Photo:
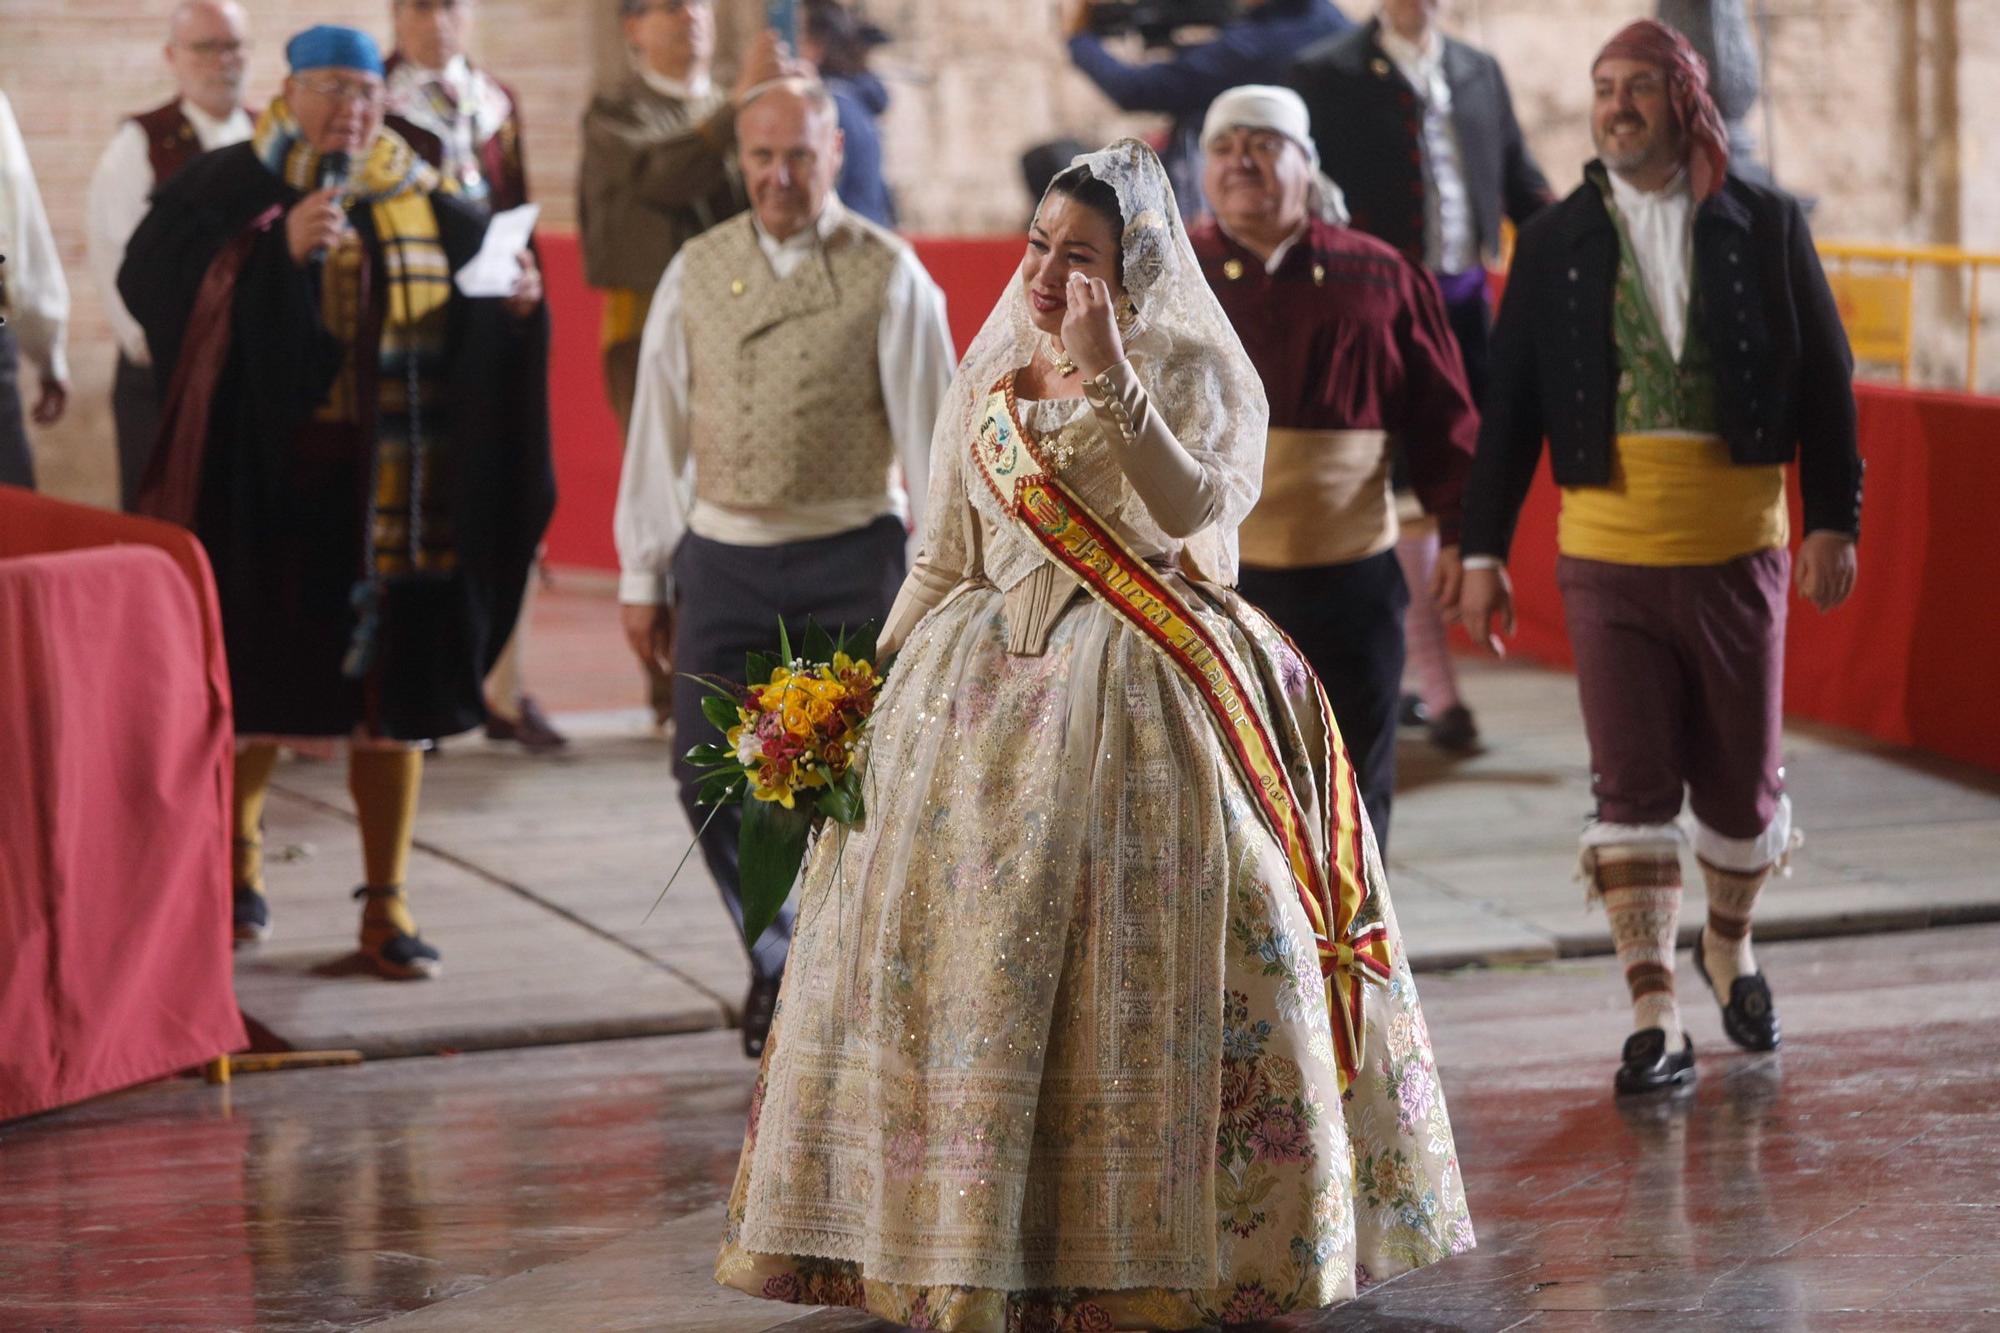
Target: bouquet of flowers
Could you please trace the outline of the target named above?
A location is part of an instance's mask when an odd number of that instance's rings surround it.
[[[867,726],[884,679],[872,662],[876,652],[873,628],[836,638],[809,623],[797,654],[781,622],[777,659],[753,652],[746,660],[746,685],[704,678],[703,715],[723,733],[724,743],[697,744],[687,752],[687,762],[704,773],[697,800],[704,805],[742,804],[745,811],[738,842],[745,941],[753,947],[790,895],[814,831],[828,820],[845,828],[858,826],[864,815],[860,762]]]

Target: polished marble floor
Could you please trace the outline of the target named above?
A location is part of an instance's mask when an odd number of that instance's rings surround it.
[[[1786,1016],[1787,1050],[1756,1058],[1729,1049],[1705,1004],[1689,1013],[1702,1075],[1692,1098],[1626,1109],[1613,1105],[1608,1078],[1623,1019],[1613,965],[1596,959],[1436,974],[1422,978],[1482,1244],[1476,1252],[1383,1286],[1349,1307],[1272,1326],[1285,1329],[1980,1329],[2000,1327],[2000,982],[1991,975],[2000,927],[1774,944],[1762,951]],[[726,1031],[245,1076],[223,1089],[189,1080],[155,1085],[0,1129],[0,1330],[22,1329],[604,1329],[886,1331],[854,1314],[767,1305],[715,1289],[706,1278],[751,1076]]]

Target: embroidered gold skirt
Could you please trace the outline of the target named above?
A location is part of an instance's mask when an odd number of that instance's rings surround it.
[[[1367,991],[1365,1067],[1343,1100],[1309,925],[1276,840],[1254,812],[1197,696],[1147,642],[1094,601],[1072,607],[1040,656],[1009,655],[999,593],[968,585],[931,612],[904,647],[871,726],[865,827],[822,836],[806,867],[792,952],[757,1084],[716,1279],[771,1300],[858,1307],[895,1321],[939,1329],[1190,1328],[1336,1304],[1365,1285],[1472,1247],[1473,1238],[1446,1110],[1394,913],[1383,898],[1395,963],[1391,984]],[[1304,671],[1264,621],[1234,614],[1234,595],[1196,588],[1192,600],[1249,679]],[[1287,700],[1271,690],[1272,721],[1282,727]]]

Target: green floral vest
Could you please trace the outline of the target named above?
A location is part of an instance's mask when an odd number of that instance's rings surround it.
[[[1650,302],[1625,224],[1618,212],[1607,173],[1594,165],[1589,174],[1601,192],[1618,234],[1620,253],[1613,303],[1613,337],[1619,372],[1616,399],[1615,429],[1619,435],[1666,431],[1717,432],[1715,368],[1711,351],[1699,332],[1698,308],[1691,311],[1679,364],[1673,360]],[[1698,284],[1691,281],[1692,300],[1698,302]]]

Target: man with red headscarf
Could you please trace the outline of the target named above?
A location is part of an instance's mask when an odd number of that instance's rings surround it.
[[[1513,624],[1504,560],[1546,437],[1561,499],[1558,571],[1590,748],[1596,810],[1583,835],[1582,868],[1605,907],[1636,1015],[1614,1084],[1621,1095],[1691,1084],[1694,1057],[1674,998],[1673,965],[1681,892],[1680,845],[1692,840],[1710,907],[1693,959],[1721,1005],[1725,1033],[1746,1050],[1776,1049],[1779,1021],[1749,944],[1756,895],[1796,843],[1781,767],[1782,666],[1788,580],[1822,613],[1840,605],[1854,584],[1861,487],[1849,348],[1799,206],[1789,196],[1729,174],[1726,141],[1699,55],[1674,30],[1644,19],[1621,30],[1593,62],[1592,134],[1599,153],[1580,188],[1523,229],[1496,329],[1491,385],[1464,510],[1462,617],[1475,639],[1499,651],[1492,620]],[[1805,529],[1793,581],[1784,464],[1798,459]],[[1686,791],[1690,833],[1677,821]]]

